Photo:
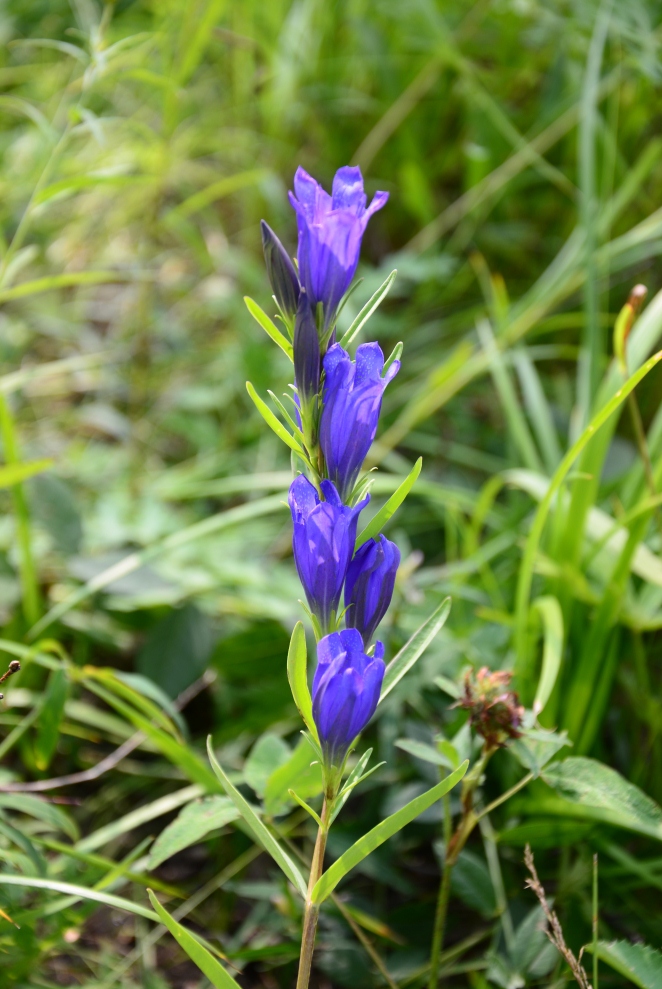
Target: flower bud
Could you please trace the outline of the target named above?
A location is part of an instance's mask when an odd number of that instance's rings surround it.
[[[299,305],[296,313],[293,342],[295,382],[302,407],[318,394],[320,383],[320,349],[318,331],[305,288],[300,290]]]
[[[490,748],[503,747],[508,740],[520,737],[520,730],[524,715],[524,708],[520,705],[517,693],[507,689],[513,675],[508,671],[491,671],[486,667],[482,667],[476,674],[472,671],[467,672],[464,685],[464,693],[455,705],[468,710],[470,723],[483,738]]]
[[[349,565],[345,584],[344,599],[346,610],[345,618],[347,627],[355,628],[361,633],[365,647],[367,648],[379,624],[383,618],[391,602],[397,570],[400,562],[400,553],[396,544],[390,541],[382,534],[378,540],[370,539],[358,549]]]
[[[298,306],[300,286],[294,266],[280,240],[266,222],[262,219],[261,226],[263,249],[268,276],[273,292],[282,311],[285,315],[291,317],[295,315]]]

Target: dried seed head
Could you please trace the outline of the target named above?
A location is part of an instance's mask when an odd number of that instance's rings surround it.
[[[468,711],[470,723],[490,747],[503,747],[508,740],[520,737],[524,712],[524,708],[520,705],[517,693],[507,689],[513,674],[507,671],[491,671],[486,667],[482,667],[478,672],[468,671],[465,678],[463,694],[456,705]]]

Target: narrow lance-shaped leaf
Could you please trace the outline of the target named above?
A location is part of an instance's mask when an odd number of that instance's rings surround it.
[[[597,953],[599,958],[620,974],[624,976],[634,985],[644,989],[659,989],[662,984],[662,954],[648,945],[621,940],[612,942],[598,941],[597,946]],[[594,947],[589,944],[584,950],[592,952]]]
[[[468,765],[468,759],[456,770],[433,788],[411,801],[398,811],[383,821],[352,845],[320,878],[313,889],[312,900],[317,904],[323,902],[333,891],[343,877],[379,846],[403,828],[453,788],[465,775]]]
[[[422,458],[419,458],[405,480],[401,483],[393,494],[357,537],[356,545],[357,549],[369,539],[378,536],[381,531],[403,502],[419,476],[422,466]]]
[[[314,722],[312,710],[312,702],[307,679],[307,652],[304,628],[302,622],[297,622],[293,630],[288,651],[287,664],[287,673],[290,686],[295,703],[304,722],[314,738],[318,741],[317,729]]]
[[[393,282],[397,274],[397,269],[394,269],[387,277],[380,287],[371,297],[363,307],[346,332],[340,341],[340,345],[346,349],[353,341],[372,314],[378,307],[388,293]]]
[[[304,450],[301,446],[259,396],[250,382],[246,382],[246,387],[248,392],[256,407],[267,424],[280,439],[297,454],[306,459]]]
[[[250,313],[268,335],[281,349],[288,357],[293,362],[293,349],[291,344],[284,335],[256,302],[246,295],[244,301]]]
[[[261,820],[255,811],[237,789],[233,786],[216,759],[213,750],[210,735],[207,741],[207,750],[212,769],[223,786],[227,794],[233,802],[258,843],[266,850],[305,899],[307,890],[306,884],[298,868],[289,856],[282,848]]]
[[[238,984],[228,973],[219,962],[191,933],[174,919],[159,902],[152,890],[148,890],[148,896],[160,920],[173,936],[182,949],[212,984],[217,989],[239,989]]]
[[[390,662],[386,669],[380,699],[380,704],[395,686],[416,662],[446,622],[450,612],[451,598],[446,597],[427,620],[420,627]]]
[[[556,597],[550,595],[539,597],[532,606],[539,612],[543,623],[544,637],[542,667],[533,707],[534,713],[539,714],[545,707],[556,682],[562,659],[564,632],[563,616],[560,605]]]

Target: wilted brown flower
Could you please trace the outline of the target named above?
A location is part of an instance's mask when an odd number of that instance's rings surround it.
[[[520,705],[517,693],[507,689],[513,674],[507,671],[490,671],[487,667],[483,667],[476,673],[470,669],[465,676],[463,696],[454,705],[468,710],[470,723],[491,748],[504,746],[508,740],[520,737],[524,708]]]

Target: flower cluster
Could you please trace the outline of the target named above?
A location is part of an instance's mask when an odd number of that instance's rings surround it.
[[[507,740],[520,737],[525,708],[520,705],[517,693],[507,689],[513,673],[506,671],[490,671],[487,667],[483,667],[476,673],[468,671],[465,678],[463,694],[456,705],[468,711],[470,723],[483,738],[490,749],[504,746]]]
[[[296,414],[305,449],[307,470],[293,480],[288,497],[293,521],[293,555],[319,642],[312,696],[313,714],[327,771],[341,768],[352,743],[371,718],[377,706],[385,670],[383,643],[372,641],[391,601],[401,553],[383,534],[356,547],[358,517],[370,498],[358,479],[377,430],[384,390],[399,370],[399,360],[386,361],[377,343],[359,345],[354,360],[335,339],[335,320],[357,268],[363,234],[371,216],[385,204],[389,194],[378,192],[368,207],[360,168],[346,166],[336,172],[331,196],[300,167],[297,171],[290,200],[297,216],[298,240],[296,269],[276,234],[262,222],[264,254],[271,286],[292,342]]]

